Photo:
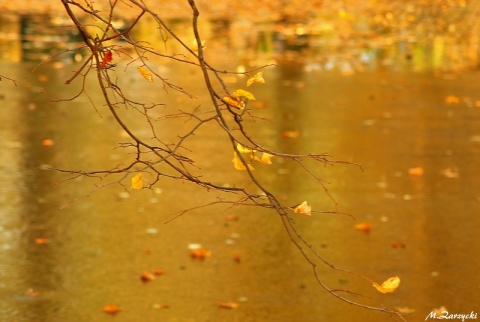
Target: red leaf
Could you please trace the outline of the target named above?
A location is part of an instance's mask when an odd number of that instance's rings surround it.
[[[105,54],[104,56],[101,64],[101,68],[105,68],[107,64],[111,62],[113,58],[112,55],[112,53],[109,49]]]

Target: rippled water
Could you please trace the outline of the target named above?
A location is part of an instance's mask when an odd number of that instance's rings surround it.
[[[91,97],[98,111],[84,95],[74,102],[50,103],[41,88],[55,97],[68,97],[79,90],[62,85],[75,68],[71,64],[43,65],[32,74],[34,63],[5,63],[1,65],[2,74],[17,80],[17,86],[5,80],[1,85],[1,125],[0,264],[0,314],[5,321],[103,321],[112,318],[101,312],[105,304],[116,304],[124,310],[114,317],[118,321],[387,321],[394,318],[344,304],[320,289],[308,265],[289,239],[276,213],[240,208],[211,207],[188,213],[165,225],[176,211],[214,199],[214,195],[193,186],[162,180],[155,191],[144,190],[127,193],[120,184],[96,191],[96,186],[110,179],[67,179],[61,173],[41,170],[49,166],[78,169],[110,168],[130,156],[115,146],[126,138],[103,108],[94,91]],[[342,211],[351,213],[357,221],[345,216],[322,215],[296,218],[296,227],[331,263],[354,270],[379,282],[397,274],[403,281],[397,292],[380,295],[369,283],[325,267],[320,270],[323,281],[336,288],[347,288],[364,295],[352,298],[368,304],[415,310],[405,318],[410,321],[423,321],[432,309],[444,306],[452,313],[478,312],[478,250],[479,172],[477,167],[480,150],[478,71],[448,72],[375,70],[351,73],[314,68],[308,62],[283,60],[265,72],[267,84],[254,90],[260,104],[254,113],[273,122],[247,122],[258,139],[284,152],[329,152],[337,159],[361,164],[363,171],[357,166],[316,167]],[[315,209],[333,210],[335,204],[300,170],[275,158],[272,166],[259,174],[269,187],[290,201],[310,200]],[[242,176],[231,170],[231,152],[222,149],[222,135],[208,128],[189,143],[207,174],[222,183],[242,182]],[[139,95],[163,100],[164,94],[137,77],[125,76]],[[190,259],[188,244],[201,243],[212,255],[203,261]],[[165,274],[148,283],[141,283],[140,274],[162,268]],[[158,131],[167,137],[178,130],[178,123],[161,122]],[[360,221],[372,224],[369,235],[352,227]],[[239,302],[238,309],[219,309],[218,302]],[[148,136],[141,121],[131,123],[136,132]],[[208,103],[181,98],[182,107]],[[187,72],[166,67],[172,78]],[[286,138],[283,131],[300,131],[297,138]],[[196,94],[204,90],[193,81],[189,88]],[[425,172],[420,176],[410,174],[408,170],[419,167]],[[42,145],[43,139],[51,139],[54,145]]]

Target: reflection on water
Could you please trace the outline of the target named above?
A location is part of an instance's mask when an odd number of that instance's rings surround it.
[[[129,156],[114,146],[126,138],[97,103],[98,115],[84,96],[76,102],[50,103],[39,88],[68,97],[79,90],[63,85],[74,65],[44,64],[31,75],[32,64],[7,62],[1,65],[2,73],[17,80],[19,87],[6,82],[0,89],[3,106],[0,110],[1,125],[0,248],[0,315],[6,321],[102,321],[108,318],[100,309],[113,302],[123,309],[114,319],[122,321],[383,321],[390,317],[346,305],[326,294],[315,283],[310,268],[288,239],[277,217],[269,212],[214,207],[187,214],[165,225],[173,212],[215,198],[186,184],[180,185],[164,180],[156,190],[127,193],[119,184],[88,194],[106,180],[70,180],[57,184],[66,177],[40,169],[50,166],[81,169],[110,168]],[[476,293],[480,280],[478,276],[478,250],[479,173],[476,167],[480,153],[478,72],[421,73],[413,72],[447,62],[448,39],[418,46],[407,60],[397,59],[407,51],[371,49],[376,54],[342,50],[311,45],[304,49],[305,61],[294,62],[289,50],[280,55],[274,51],[290,45],[269,27],[253,35],[245,31],[244,43],[232,45],[243,59],[250,57],[249,48],[256,43],[263,52],[257,56],[268,59],[281,57],[278,67],[265,70],[266,86],[254,88],[262,107],[252,112],[273,121],[272,126],[259,122],[247,124],[261,140],[284,152],[331,152],[336,158],[362,164],[363,172],[356,166],[338,166],[315,169],[331,183],[327,186],[342,210],[354,214],[358,221],[373,224],[369,235],[354,230],[352,219],[328,215],[296,218],[298,228],[331,262],[359,271],[379,282],[394,274],[402,277],[402,285],[394,294],[380,295],[366,282],[322,268],[321,277],[333,287],[351,289],[369,297],[363,300],[370,304],[412,309],[411,321],[423,320],[432,309],[444,306],[452,313],[467,313],[478,308]],[[332,209],[332,203],[301,171],[277,159],[270,169],[261,175],[270,188],[292,201],[310,199],[316,209]],[[207,138],[189,143],[198,154],[200,164],[214,179],[229,183],[237,178],[230,166],[231,153],[222,153],[220,133],[204,130]],[[199,242],[213,253],[203,262],[190,259],[186,245]],[[133,77],[126,82],[141,95],[154,98],[151,88]],[[406,66],[422,59],[433,64],[416,68],[356,68],[373,65]],[[163,269],[166,273],[147,284],[140,281],[142,272]],[[158,130],[170,136],[179,127],[163,122]],[[240,306],[234,310],[219,309],[218,302],[237,301]],[[423,176],[409,175],[409,168],[423,167]],[[339,69],[342,73],[330,73],[347,60],[353,69]],[[213,48],[226,39],[212,32]],[[83,195],[90,195],[61,209],[62,205]],[[200,104],[182,99],[183,108]],[[42,145],[43,139],[51,139],[54,145]],[[298,131],[296,136],[284,135],[285,131]],[[131,125],[140,132],[142,121]],[[193,93],[203,91],[193,83]],[[231,60],[232,68],[241,62]],[[91,100],[99,102],[93,91]],[[455,66],[441,66],[453,70]]]

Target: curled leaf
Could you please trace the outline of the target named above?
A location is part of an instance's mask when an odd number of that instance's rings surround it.
[[[239,143],[238,142],[236,147],[237,149],[240,153],[252,153],[256,151],[245,147],[244,147]]]
[[[238,307],[240,305],[236,302],[221,302],[218,304],[220,308],[230,309],[234,309]]]
[[[260,158],[256,156],[253,156],[253,159],[260,162],[264,164],[268,164],[268,165],[272,164],[271,157],[272,159],[273,155],[265,152],[263,152]]]
[[[294,213],[308,215],[306,216],[311,216],[311,207],[312,206],[308,205],[307,201],[305,201],[301,203],[301,204],[294,208]]]
[[[138,66],[137,68],[142,77],[146,79],[147,81],[152,82],[153,82],[153,75],[150,70],[145,67],[141,66]]]
[[[131,180],[131,189],[142,189],[143,187],[142,175],[143,174],[139,173],[138,174],[134,176]]]
[[[211,256],[211,252],[202,247],[199,248],[190,250],[190,254],[191,258],[196,259],[204,260],[206,258]]]
[[[377,283],[373,283],[373,286],[380,292],[386,294],[384,293],[389,293],[393,292],[397,289],[400,284],[400,278],[397,276],[393,277],[391,277],[382,283],[382,285],[378,285]]]
[[[247,87],[255,83],[262,84],[266,83],[263,77],[263,71],[261,71],[257,73],[254,76],[250,77],[247,81]]]

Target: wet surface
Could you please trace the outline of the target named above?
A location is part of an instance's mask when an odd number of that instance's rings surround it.
[[[18,86],[2,81],[1,135],[0,240],[0,314],[5,321],[105,321],[113,319],[100,311],[106,304],[116,304],[124,310],[113,318],[118,321],[395,321],[387,315],[349,306],[320,289],[309,266],[288,237],[276,213],[245,208],[210,207],[190,212],[166,224],[177,211],[204,203],[216,197],[191,185],[162,180],[155,190],[132,191],[117,184],[97,190],[95,185],[105,184],[109,179],[67,179],[61,173],[42,170],[47,167],[86,169],[109,168],[130,157],[125,151],[114,147],[126,137],[93,96],[97,112],[85,96],[74,102],[51,103],[41,92],[41,87],[56,97],[68,97],[79,90],[62,85],[74,69],[71,64],[43,65],[32,74],[33,63],[5,63],[1,65],[2,73],[18,80]],[[311,64],[286,59],[264,72],[267,85],[254,89],[260,105],[253,112],[273,122],[248,122],[256,138],[283,152],[330,152],[335,159],[361,164],[314,168],[317,173],[329,182],[328,188],[341,210],[355,217],[322,214],[296,218],[296,227],[331,263],[357,271],[379,282],[398,274],[403,282],[393,294],[380,294],[366,281],[322,266],[321,279],[333,287],[346,288],[366,296],[352,298],[373,305],[416,310],[405,318],[410,321],[422,321],[433,309],[445,306],[452,314],[479,311],[478,296],[479,207],[480,99],[477,82],[479,71],[450,72],[380,69],[350,72],[312,68]],[[270,188],[290,201],[309,200],[315,209],[332,210],[336,205],[301,170],[275,158],[272,166],[259,174]],[[206,174],[222,183],[242,182],[242,176],[232,171],[230,150],[222,150],[222,135],[207,128],[188,144],[195,151]],[[137,77],[125,76],[140,96],[163,97]],[[190,258],[188,244],[200,243],[212,254],[203,261]],[[145,284],[140,280],[142,272],[162,269],[166,273]],[[167,136],[180,127],[173,122],[159,125],[159,131]],[[371,223],[370,234],[353,229],[356,223]],[[233,301],[240,305],[234,310],[218,308],[218,303]],[[140,121],[131,125],[140,134],[144,123]],[[203,89],[192,84],[193,93],[201,93]],[[173,76],[187,74],[165,70]],[[193,104],[182,97],[181,104]]]

